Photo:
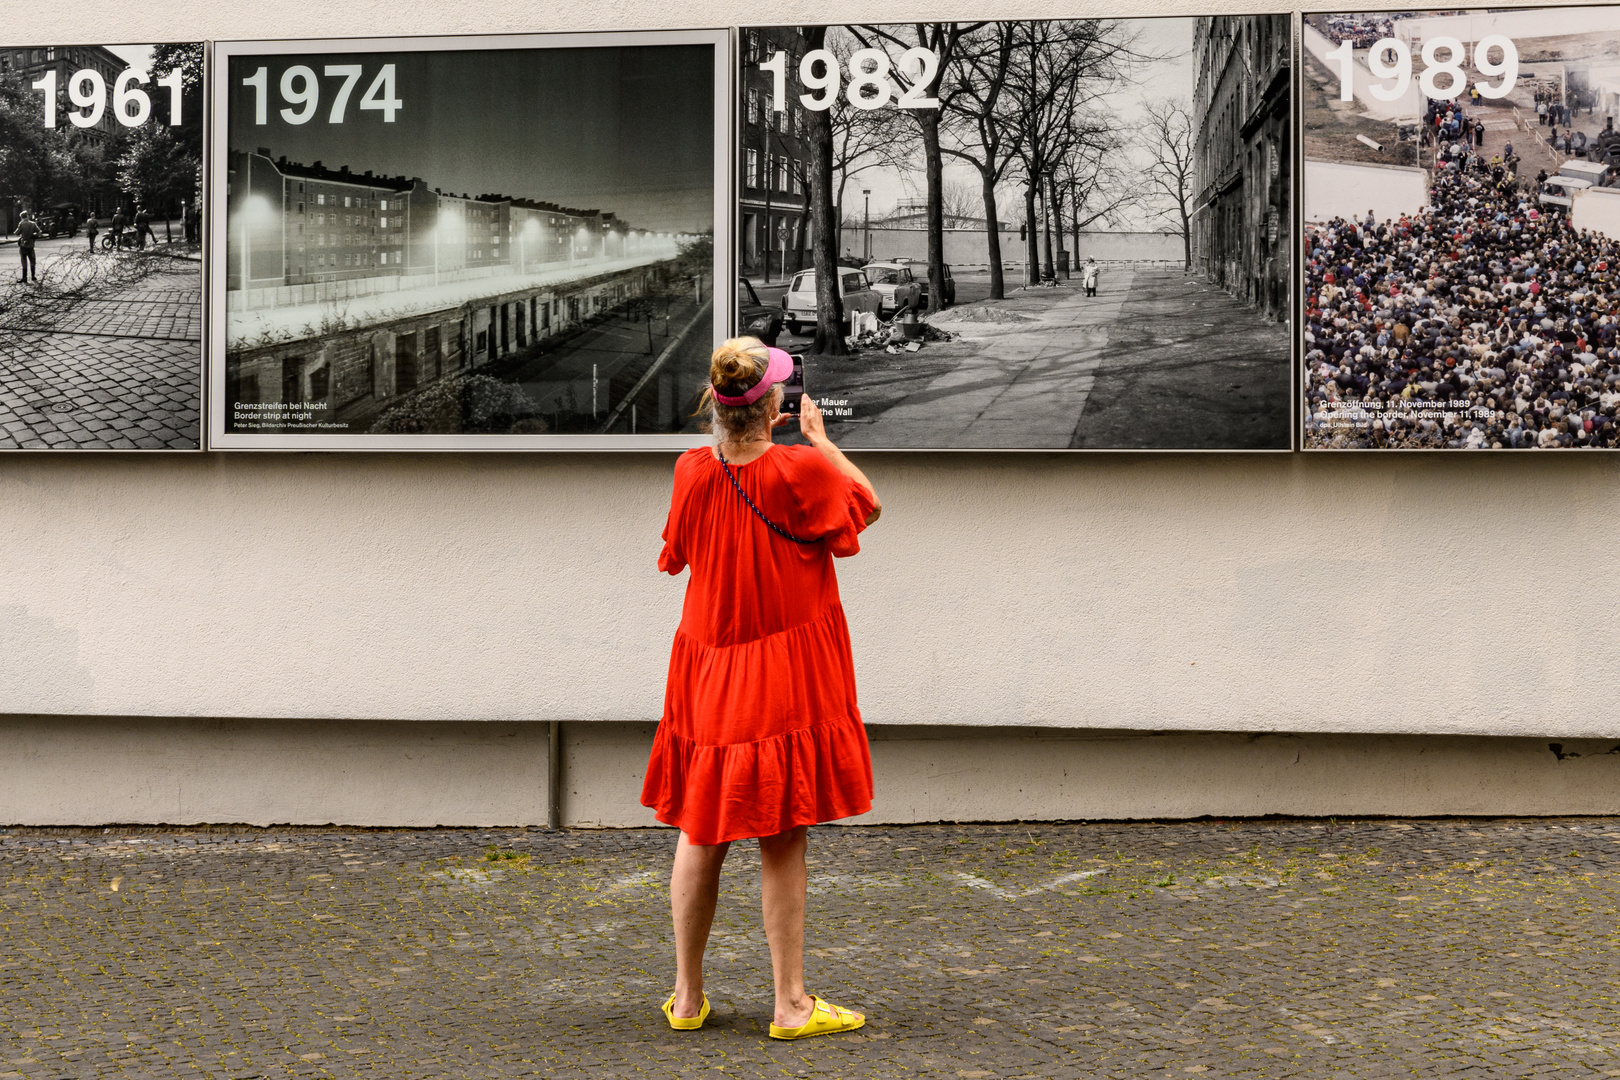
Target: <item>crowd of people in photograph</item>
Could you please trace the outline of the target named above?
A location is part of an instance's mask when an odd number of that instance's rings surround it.
[[[1369,211],[1364,220],[1339,219],[1306,225],[1305,361],[1307,373],[1307,445],[1319,447],[1494,448],[1620,447],[1620,244],[1592,231],[1576,231],[1561,207],[1539,205],[1533,185],[1521,185],[1500,154],[1488,160],[1466,148],[1434,173],[1428,208],[1381,222]]]
[[[1365,49],[1382,39],[1392,37],[1395,21],[1412,17],[1412,13],[1402,12],[1376,13],[1311,15],[1309,18],[1327,38],[1335,42],[1351,40],[1355,49]]]

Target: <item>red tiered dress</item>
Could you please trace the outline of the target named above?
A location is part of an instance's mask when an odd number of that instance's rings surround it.
[[[774,534],[737,494],[711,449],[690,450],[678,460],[659,568],[673,576],[691,567],[682,619],[674,639],[663,715],[650,757],[641,799],[661,821],[684,830],[693,843],[705,845],[776,834],[795,827],[857,815],[871,809],[872,777],[868,745],[857,703],[850,639],[832,561],[859,551],[857,536],[875,506],[871,497],[813,447],[777,445],[750,463],[731,467],[743,489],[770,520],[796,537],[821,541],[803,546]]]

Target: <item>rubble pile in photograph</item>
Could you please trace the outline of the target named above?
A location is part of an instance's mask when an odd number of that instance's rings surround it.
[[[806,356],[806,387],[827,412],[832,437],[854,447],[927,448],[1278,449],[1291,445],[1290,28],[1287,15],[1266,16],[757,27],[741,31],[737,327]]]
[[[1613,124],[1620,107],[1620,14],[1611,9],[1566,9],[1307,15],[1305,19],[1303,346],[1305,367],[1304,440],[1307,449],[1495,449],[1610,448],[1620,445],[1620,141]]]
[[[9,259],[10,275],[0,274],[0,449],[196,450],[201,446],[203,45],[197,43],[121,46],[0,46],[0,253]]]
[[[687,431],[715,332],[713,46],[630,46],[374,52],[360,57],[255,55],[231,57],[225,280],[225,432],[389,435],[654,433]],[[324,70],[392,77],[398,115],[386,120],[359,111],[344,124],[292,122],[261,106],[259,78],[301,100]]]

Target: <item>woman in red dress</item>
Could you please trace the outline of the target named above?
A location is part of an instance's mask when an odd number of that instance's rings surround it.
[[[690,568],[682,619],[673,643],[664,709],[647,770],[642,799],[661,821],[680,829],[671,882],[677,969],[675,990],[662,1009],[673,1028],[698,1029],[710,1010],[703,988],[702,960],[716,906],[721,867],[731,840],[759,838],[763,916],[774,968],[775,1006],[770,1036],[790,1039],[859,1028],[865,1017],[805,993],[802,966],[808,825],[865,813],[870,808],[872,781],[868,746],[856,699],[851,646],[831,559],[858,552],[857,534],[879,517],[880,505],[868,479],[828,440],[820,411],[809,396],[802,397],[800,424],[809,446],[774,445],[770,431],[783,420],[781,386],[793,369],[789,355],[749,337],[727,340],[714,352],[705,403],[717,443],[679,458],[659,568],[673,575]]]

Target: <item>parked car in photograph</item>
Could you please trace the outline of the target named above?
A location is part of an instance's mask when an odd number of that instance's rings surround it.
[[[912,272],[920,287],[920,306],[926,307],[929,295],[926,264],[910,258],[896,258],[893,262],[908,267]],[[944,280],[941,307],[946,307],[955,303],[956,295],[953,273],[949,264],[943,264]]]
[[[798,335],[804,327],[814,325],[816,321],[816,271],[806,270],[796,274],[782,301],[787,327],[790,333]],[[838,269],[839,291],[843,306],[844,326],[848,328],[850,315],[854,312],[869,312],[878,316],[882,305],[879,293],[870,287],[862,270],[841,265]]]
[[[745,278],[738,277],[736,319],[740,334],[757,337],[767,345],[775,346],[783,325],[783,313],[781,309],[763,304],[749,281]]]
[[[880,295],[879,318],[890,315],[904,307],[917,308],[923,295],[923,290],[914,276],[910,265],[898,262],[876,261],[865,264],[862,270],[870,287]]]

